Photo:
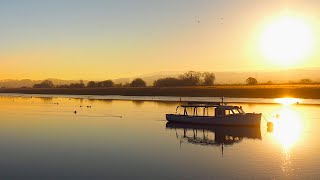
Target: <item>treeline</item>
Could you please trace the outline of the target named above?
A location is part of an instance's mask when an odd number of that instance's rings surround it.
[[[174,77],[162,78],[154,81],[153,85],[157,87],[163,87],[182,86],[210,86],[214,85],[215,79],[215,75],[214,73],[206,72],[202,72],[204,73],[194,71],[190,71],[186,73],[182,75],[181,75],[177,78]]]
[[[215,76],[214,73],[206,72],[202,72],[190,71],[181,75],[177,78],[173,77],[163,78],[158,79],[154,81],[153,86],[158,87],[164,87],[185,86],[210,86],[214,85],[215,80]],[[33,85],[33,88],[97,88],[120,87],[145,87],[147,86],[145,81],[144,80],[140,78],[135,78],[131,83],[121,84],[115,84],[112,80],[98,81],[90,81],[86,84],[81,80],[80,79],[79,83],[74,83],[62,85],[54,85],[54,83],[50,80],[45,80],[42,82],[38,84]]]
[[[207,72],[203,72],[189,71],[177,77],[173,77],[161,78],[154,81],[153,86],[156,87],[168,87],[189,86],[211,86],[215,85],[216,78],[214,73]],[[135,78],[131,83],[119,84],[114,83],[112,80],[96,81],[89,81],[86,85],[81,79],[78,83],[74,83],[62,85],[56,85],[50,80],[45,80],[38,84],[34,84],[32,88],[97,88],[120,87],[146,87],[147,85],[144,80],[140,78]],[[260,84],[262,85],[266,85],[277,84],[270,81],[263,83],[258,83],[257,79],[253,77],[249,77],[244,81],[248,85],[256,85]],[[318,84],[308,79],[302,79],[298,82],[290,82],[287,84]]]
[[[45,80],[42,82],[38,84],[34,84],[33,87],[34,88],[98,88],[117,87],[146,87],[146,82],[140,78],[135,78],[131,83],[121,84],[115,84],[112,80],[98,81],[90,81],[86,84],[81,80],[80,79],[79,83],[74,83],[62,85],[54,85],[54,83],[50,80]]]
[[[154,81],[153,86],[156,87],[168,87],[191,86],[213,86],[215,82],[216,78],[214,73],[204,72],[189,71],[177,77],[173,77],[161,78]],[[140,78],[136,78],[130,83],[120,84],[115,84],[112,80],[96,81],[89,81],[86,85],[81,79],[78,83],[74,83],[62,85],[56,85],[50,80],[45,80],[42,82],[33,86],[33,88],[97,88],[120,87],[147,87],[146,82]],[[250,77],[245,81],[249,85],[253,85],[258,84],[257,79]]]

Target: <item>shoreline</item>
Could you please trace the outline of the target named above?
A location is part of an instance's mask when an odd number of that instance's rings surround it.
[[[108,95],[131,96],[164,96],[187,97],[218,97],[241,98],[278,98],[289,97],[293,98],[316,99],[320,99],[320,85],[263,85],[249,86],[243,85],[241,86],[231,86],[189,87],[141,87],[137,88],[131,87],[123,87],[101,88],[4,88],[0,89],[0,94],[33,94],[56,95]]]

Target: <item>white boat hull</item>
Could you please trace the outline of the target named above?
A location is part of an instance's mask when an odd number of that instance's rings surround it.
[[[167,121],[177,123],[188,123],[192,124],[209,125],[217,125],[238,126],[260,126],[261,118],[261,114],[251,113],[248,113],[244,114],[235,114],[218,117],[214,116],[192,116],[184,115],[170,114],[166,114],[166,117]]]

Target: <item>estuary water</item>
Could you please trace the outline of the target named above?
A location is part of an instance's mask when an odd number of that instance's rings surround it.
[[[254,112],[263,114],[260,128],[245,128],[210,126],[201,126],[174,124],[167,123],[165,119],[165,113],[174,113],[180,97],[130,97],[72,96],[44,95],[0,95],[0,179],[178,179],[320,179],[320,130],[320,100],[282,99],[224,99],[234,105],[242,106],[246,112]],[[266,120],[274,122],[274,129],[267,129]],[[191,100],[212,100],[212,98],[191,98]]]

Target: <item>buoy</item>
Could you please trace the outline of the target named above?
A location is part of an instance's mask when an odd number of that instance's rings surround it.
[[[75,115],[77,112],[78,111],[74,111]]]
[[[273,128],[273,123],[272,122],[268,122],[267,125],[268,128]]]

